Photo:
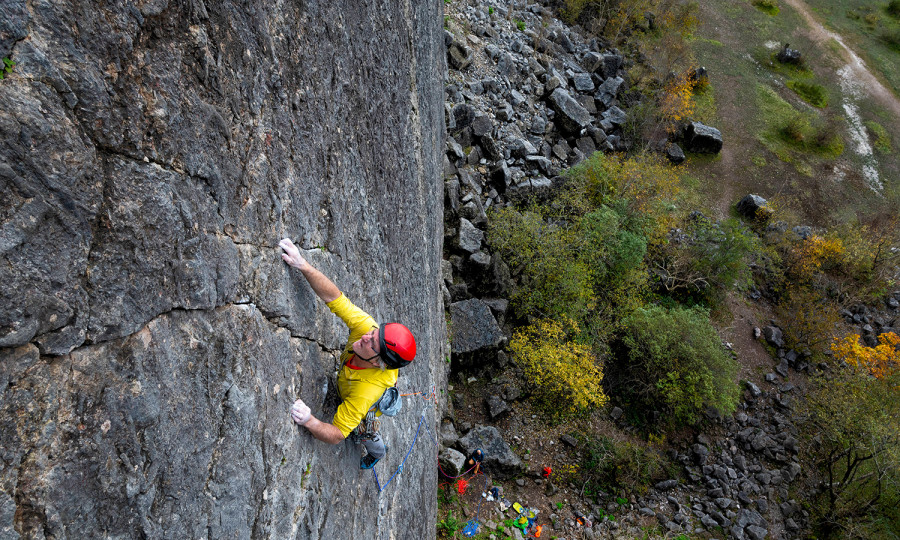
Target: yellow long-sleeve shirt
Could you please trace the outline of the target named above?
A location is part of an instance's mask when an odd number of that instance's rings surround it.
[[[378,326],[372,317],[349,301],[342,293],[338,298],[326,304],[330,310],[344,321],[350,331],[348,341],[341,355],[342,366],[338,377],[338,391],[342,400],[332,422],[346,438],[366,415],[369,410],[378,400],[386,389],[395,385],[398,378],[398,369],[358,368],[349,366],[348,362],[354,356],[352,345],[365,334]]]

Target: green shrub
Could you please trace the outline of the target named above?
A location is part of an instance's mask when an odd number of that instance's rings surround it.
[[[580,322],[597,305],[592,286],[593,273],[597,271],[584,256],[583,245],[577,226],[563,223],[551,223],[534,211],[520,212],[511,208],[505,208],[491,214],[488,231],[488,241],[509,265],[519,282],[511,295],[512,305],[521,317],[553,318],[566,315]]]
[[[4,79],[7,75],[11,73],[13,69],[17,64],[9,58],[2,58],[2,64],[0,64],[0,80]]]
[[[835,158],[841,155],[844,149],[843,141],[836,127],[830,123],[824,123],[812,114],[797,113],[787,118],[778,130],[779,138],[793,149],[798,151],[816,154],[828,158]]]
[[[601,500],[603,494],[624,489],[627,493],[643,493],[656,481],[672,477],[675,473],[673,465],[657,450],[642,444],[628,441],[618,442],[606,436],[595,438],[586,438],[582,441],[584,450],[582,459],[578,472],[579,480],[583,482],[585,495],[597,501]]]
[[[900,0],[891,0],[888,4],[886,9],[888,13],[892,16],[896,18],[900,18]]]
[[[661,241],[677,217],[672,211],[673,205],[679,194],[681,181],[679,170],[662,161],[661,156],[645,154],[624,158],[596,152],[590,158],[565,172],[567,183],[556,203],[569,214],[580,215],[593,211],[605,205],[614,208],[627,222],[628,229],[646,236],[649,243]]]
[[[464,525],[462,521],[454,517],[451,510],[448,515],[437,523],[437,530],[445,536],[451,538],[455,537],[457,531],[461,529]]]
[[[773,16],[777,15],[780,11],[778,4],[775,0],[753,0],[752,4],[756,7],[761,11],[769,15]]]
[[[622,215],[627,209],[602,206],[596,210],[573,216],[567,221],[546,219],[535,211],[520,212],[510,208],[505,208],[491,214],[488,233],[488,241],[509,265],[519,282],[511,297],[514,308],[519,316],[537,318],[557,318],[564,315],[583,325],[589,326],[595,342],[602,341],[600,327],[607,326],[603,318],[612,321],[611,308],[625,309],[642,304],[641,295],[648,290],[648,277],[643,263],[647,248],[647,240],[640,231],[643,227],[637,218],[631,219]]]
[[[811,127],[808,119],[805,115],[797,114],[790,118],[781,128],[781,134],[785,141],[797,145],[801,145],[806,141],[807,135],[811,132]]]
[[[759,248],[756,236],[739,221],[732,218],[716,224],[701,215],[695,215],[688,218],[681,226],[677,235],[673,235],[667,243],[659,245],[653,254],[650,265],[656,277],[658,286],[668,294],[697,296],[699,300],[710,303],[720,300],[725,292],[749,283],[752,277],[748,263],[749,259]]]
[[[563,316],[561,322],[544,320],[516,331],[510,343],[510,350],[526,375],[528,382],[534,386],[534,395],[552,416],[564,417],[605,404],[607,400],[602,387],[603,372],[601,364],[595,360],[590,347],[576,342],[574,338],[580,333],[576,322]]]
[[[884,127],[875,121],[866,121],[865,125],[873,141],[873,146],[878,150],[885,153],[890,153],[892,150],[890,136]]]
[[[799,80],[791,80],[787,82],[787,86],[797,94],[802,99],[815,107],[822,108],[827,107],[827,93],[825,88],[819,84],[806,82]]]
[[[896,51],[900,51],[900,30],[896,29],[884,29],[881,33],[881,38],[885,43],[889,47]]]
[[[710,406],[725,414],[733,412],[739,396],[739,389],[736,379],[738,364],[724,349],[720,339],[709,321],[708,311],[700,307],[667,309],[659,306],[651,306],[637,310],[625,319],[622,341],[624,348],[619,368],[624,370],[628,386],[622,385],[632,402],[647,411],[658,410],[673,424],[694,423],[699,419],[704,406]]]

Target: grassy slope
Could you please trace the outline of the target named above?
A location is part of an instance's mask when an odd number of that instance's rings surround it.
[[[855,50],[866,62],[869,67],[875,71],[885,80],[896,95],[900,96],[900,48],[893,47],[883,38],[886,33],[900,32],[900,20],[892,17],[886,12],[887,0],[880,1],[864,0],[804,0],[813,12],[832,30],[844,37],[845,42]]]
[[[878,205],[883,200],[864,187],[859,171],[862,163],[852,150],[846,126],[836,71],[843,63],[832,49],[815,46],[807,35],[804,22],[789,6],[781,4],[780,13],[773,17],[753,7],[749,1],[721,0],[704,0],[701,4],[700,26],[691,45],[698,63],[709,70],[715,101],[715,107],[701,107],[699,114],[723,132],[725,147],[719,160],[694,160],[692,166],[709,207],[721,215],[742,196],[751,192],[775,199],[801,219],[817,224],[848,220]],[[844,140],[845,150],[839,158],[786,143],[778,134],[791,116],[801,114],[813,125],[833,125]],[[829,104],[823,110],[811,107],[785,85],[791,79],[824,85]],[[781,67],[772,61],[772,55],[784,41],[805,54],[810,69],[806,73]],[[897,141],[899,121],[888,119],[887,113],[864,99],[859,105],[864,120],[875,120],[889,130],[893,139]],[[879,169],[884,180],[892,178],[895,187],[898,182],[898,161],[896,153],[889,155],[879,154]]]

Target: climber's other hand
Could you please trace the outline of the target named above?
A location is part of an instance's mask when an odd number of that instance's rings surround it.
[[[311,419],[311,413],[310,409],[301,399],[297,399],[291,409],[291,417],[295,423],[301,426],[305,425]]]
[[[308,263],[301,255],[298,249],[290,239],[284,238],[279,243],[280,248],[285,252],[282,255],[283,260],[289,265],[302,271],[309,267]]]

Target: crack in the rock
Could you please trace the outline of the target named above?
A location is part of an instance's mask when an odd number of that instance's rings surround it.
[[[96,341],[85,340],[83,344],[73,349],[70,353],[89,346],[93,346],[112,341],[127,339],[139,333],[146,327],[158,319],[175,313],[206,312],[212,312],[218,309],[233,306],[249,306],[256,310],[266,322],[275,327],[287,330],[291,338],[304,340],[315,344],[324,352],[332,353],[339,350],[328,346],[318,339],[297,333],[288,326],[279,322],[278,317],[268,316],[252,301],[237,301],[220,304],[207,308],[192,308],[181,306],[177,306],[157,314],[143,323],[139,329],[129,334]],[[36,340],[32,339],[31,344],[37,346]],[[90,303],[88,309],[90,316]]]

